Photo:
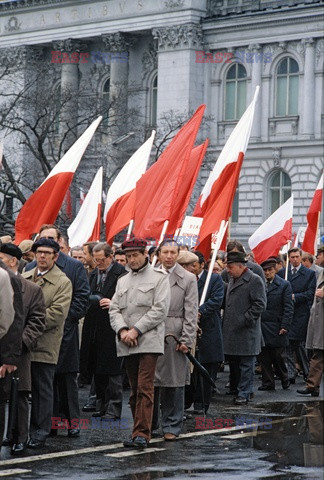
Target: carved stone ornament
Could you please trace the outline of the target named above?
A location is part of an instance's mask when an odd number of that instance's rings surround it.
[[[63,40],[53,41],[53,48],[54,50],[66,53],[79,52],[84,51],[87,49],[87,45],[78,40],[72,39],[65,39],[67,40]]]
[[[319,63],[322,56],[323,56],[324,48],[324,40],[322,39],[321,39],[317,42],[316,49],[316,61],[317,65]]]
[[[124,52],[128,51],[131,46],[134,42],[134,39],[128,35],[120,32],[110,34],[102,35],[102,40],[105,46],[109,52]]]
[[[8,23],[5,27],[5,31],[10,32],[12,32],[20,30],[21,24],[19,22],[17,17],[10,17],[8,21]]]
[[[166,8],[176,8],[183,7],[184,3],[184,0],[165,0],[165,2],[164,3]]]
[[[27,63],[32,64],[43,60],[43,47],[20,46],[22,47],[16,47],[1,49],[0,52],[0,63],[1,65],[12,69],[13,67],[16,71],[26,68]]]
[[[280,167],[281,157],[281,149],[280,147],[276,147],[272,149],[272,158],[274,163],[274,167]]]
[[[152,45],[149,48],[144,51],[142,59],[143,72],[142,77],[143,75],[143,79],[153,71],[157,69],[158,64],[157,59],[157,52]]]
[[[190,24],[181,25],[152,29],[153,36],[157,41],[159,50],[165,50],[177,48],[197,48],[201,47],[203,40],[203,35],[201,25],[192,23]]]

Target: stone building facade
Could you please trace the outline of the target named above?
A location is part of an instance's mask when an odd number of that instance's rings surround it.
[[[13,2],[0,2],[0,54],[23,52],[19,70],[22,75],[27,68],[26,57],[39,55],[53,63],[53,50],[63,62],[55,66],[62,87],[67,82],[76,89],[83,85],[95,99],[113,96],[121,85],[126,93],[124,104],[119,108],[138,111],[136,136],[117,158],[121,165],[144,140],[153,126],[159,128],[161,116],[172,110],[183,113],[191,112],[203,102],[207,105],[206,113],[210,120],[201,128],[199,141],[209,136],[210,145],[193,198],[191,208],[232,129],[251,100],[256,86],[261,87],[250,141],[240,178],[231,225],[231,237],[240,239],[246,244],[248,238],[263,221],[293,193],[295,198],[293,230],[305,226],[307,210],[323,169],[324,111],[324,77],[323,3],[318,0],[94,0],[20,0]],[[111,147],[112,140],[133,128],[124,122],[116,131],[112,131],[94,151],[91,165],[100,164],[103,144]],[[93,177],[95,171],[84,170],[84,174]],[[73,63],[70,54],[80,53]],[[74,110],[70,115],[79,115]],[[321,235],[324,230],[322,220]]]

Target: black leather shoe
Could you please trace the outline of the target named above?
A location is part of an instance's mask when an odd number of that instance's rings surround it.
[[[133,446],[140,449],[147,448],[148,444],[147,440],[143,437],[141,436],[137,436],[133,441]]]
[[[13,440],[11,440],[7,437],[6,437],[4,438],[3,438],[2,442],[2,446],[9,446],[13,444]]]
[[[291,384],[295,384],[296,382],[295,378],[291,378],[290,380],[289,378],[289,383]]]
[[[27,447],[33,449],[39,449],[44,447],[45,443],[45,441],[42,441],[31,439],[27,442]]]
[[[56,429],[51,429],[50,433],[50,437],[56,437],[58,434],[58,430]]]
[[[26,445],[25,443],[21,442],[20,443],[14,444],[11,449],[11,455],[17,455],[21,454],[25,451]]]
[[[82,411],[85,412],[96,412],[97,410],[96,411],[96,406],[88,405],[90,404],[86,404],[82,407]]]
[[[234,404],[237,405],[245,405],[249,402],[248,401],[246,398],[242,397],[238,397],[234,399]]]
[[[68,431],[68,436],[71,437],[79,437],[80,435],[80,429],[71,429],[69,430]]]
[[[124,441],[123,443],[124,447],[129,448],[134,448],[134,439],[132,438],[129,439]]]
[[[285,390],[289,389],[290,383],[288,379],[286,382],[282,382],[282,386],[283,390]]]
[[[304,389],[297,389],[297,393],[304,395],[310,395],[314,397],[318,397],[319,395],[319,390],[311,389],[307,387]]]
[[[92,414],[92,417],[96,418],[101,417],[106,414],[104,413],[106,412],[96,411]]]
[[[263,386],[263,385],[257,388],[259,389],[257,390],[262,391],[274,391],[275,389],[275,387],[267,386]]]

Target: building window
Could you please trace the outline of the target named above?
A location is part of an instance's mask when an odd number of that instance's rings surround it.
[[[108,126],[109,117],[110,99],[109,94],[110,96],[110,79],[107,79],[104,84],[103,86],[102,95],[102,117],[103,115],[102,125],[107,128]]]
[[[150,115],[149,122],[150,126],[156,126],[157,124],[157,94],[158,82],[158,78],[157,73],[153,78],[153,79],[151,83],[150,96]]]
[[[277,68],[276,83],[276,115],[281,116],[298,115],[298,100],[299,78],[299,70],[298,63],[292,58],[289,57],[282,59]]]
[[[288,174],[282,171],[276,171],[270,179],[269,187],[270,187],[269,191],[270,195],[269,202],[269,216],[273,213],[284,203],[290,198],[291,194],[291,182],[290,178]]]
[[[246,108],[246,79],[247,75],[246,70],[243,65],[236,63],[230,67],[228,71],[226,76],[225,95],[225,120],[239,120]]]

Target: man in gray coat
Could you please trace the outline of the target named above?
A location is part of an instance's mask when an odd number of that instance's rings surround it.
[[[170,336],[167,340],[164,356],[158,359],[155,378],[156,394],[155,399],[156,407],[158,407],[160,395],[161,417],[161,425],[165,440],[172,441],[181,433],[184,411],[184,401],[185,385],[190,385],[190,378],[189,361],[185,354],[191,349],[196,338],[198,315],[198,293],[196,276],[182,268],[177,262],[180,248],[174,240],[165,240],[160,245],[157,252],[159,261],[161,265],[161,269],[167,273],[171,289],[171,296],[170,307],[166,321],[166,334],[172,334],[180,341],[178,345]]]
[[[147,241],[140,239],[134,238],[124,242],[121,247],[125,252],[130,271],[118,279],[116,291],[111,301],[109,310],[111,326],[116,333],[117,357],[123,357],[127,374],[131,388],[130,405],[134,422],[132,437],[129,441],[124,442],[124,447],[146,448],[150,440],[153,410],[154,385],[153,384],[156,365],[159,356],[164,353],[165,320],[168,312],[170,300],[170,290],[167,275],[162,271],[156,270],[149,264],[146,252]]]
[[[234,400],[235,404],[242,405],[247,403],[253,390],[253,384],[255,357],[261,352],[261,314],[266,308],[266,296],[265,285],[262,279],[247,268],[245,254],[241,252],[229,252],[227,255],[227,271],[230,277],[225,298],[225,307],[223,321],[224,354],[229,358],[231,373],[231,390],[238,395]]]

